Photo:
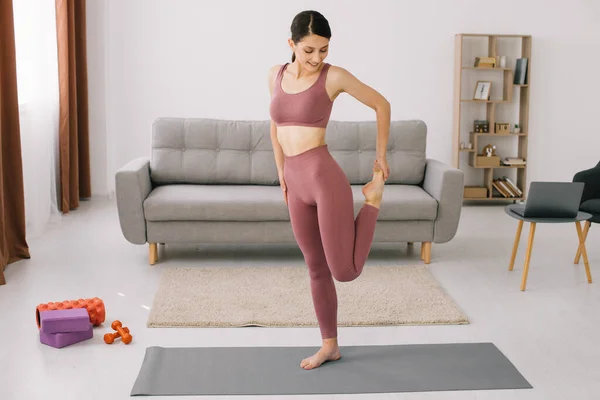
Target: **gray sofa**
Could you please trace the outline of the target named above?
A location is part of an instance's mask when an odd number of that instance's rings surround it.
[[[288,212],[279,183],[270,133],[270,121],[248,121],[199,118],[158,118],[152,125],[152,157],[132,160],[116,172],[116,197],[120,224],[124,237],[133,244],[149,244],[149,260],[151,265],[158,261],[157,243],[295,243]],[[444,243],[452,239],[457,231],[463,200],[463,172],[438,161],[426,158],[426,123],[416,120],[391,122],[387,156],[390,173],[385,189],[373,242],[421,242],[421,257],[427,264],[431,261],[431,243]],[[360,188],[371,179],[377,134],[375,121],[355,122],[329,121],[326,138],[329,150],[347,175],[353,190],[356,216],[364,201]]]

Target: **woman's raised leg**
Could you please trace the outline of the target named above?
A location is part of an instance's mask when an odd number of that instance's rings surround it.
[[[334,161],[329,167],[320,172],[319,187],[317,198],[318,221],[321,239],[329,268],[334,278],[342,282],[351,281],[357,278],[361,274],[372,245],[379,209],[384,182],[381,171],[374,173],[374,177],[364,190],[367,199],[355,219],[354,214],[353,195],[350,184],[341,167]]]

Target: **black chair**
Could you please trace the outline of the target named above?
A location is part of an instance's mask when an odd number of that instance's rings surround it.
[[[585,241],[592,222],[595,223],[600,223],[600,162],[593,168],[582,171],[575,174],[573,180],[575,182],[584,182],[585,184],[581,202],[580,205],[580,211],[583,211],[592,214],[592,218],[586,222],[583,231],[583,240]],[[574,262],[575,264],[579,263],[581,255],[581,247],[579,247],[576,254]]]

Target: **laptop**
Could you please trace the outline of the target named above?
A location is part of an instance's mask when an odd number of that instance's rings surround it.
[[[513,206],[512,211],[521,216],[527,218],[575,218],[578,213],[584,186],[584,182],[532,182],[529,189],[526,203]]]

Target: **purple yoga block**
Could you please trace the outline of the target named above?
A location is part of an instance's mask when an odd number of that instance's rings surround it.
[[[82,331],[59,333],[47,333],[40,331],[40,342],[47,345],[57,348],[60,348],[83,341],[89,339],[93,338],[93,327],[92,323],[88,321],[88,328],[86,331]]]
[[[74,308],[76,309],[54,310],[40,312],[40,331],[47,334],[57,333],[76,332],[87,331],[90,319],[87,309],[83,308]]]

